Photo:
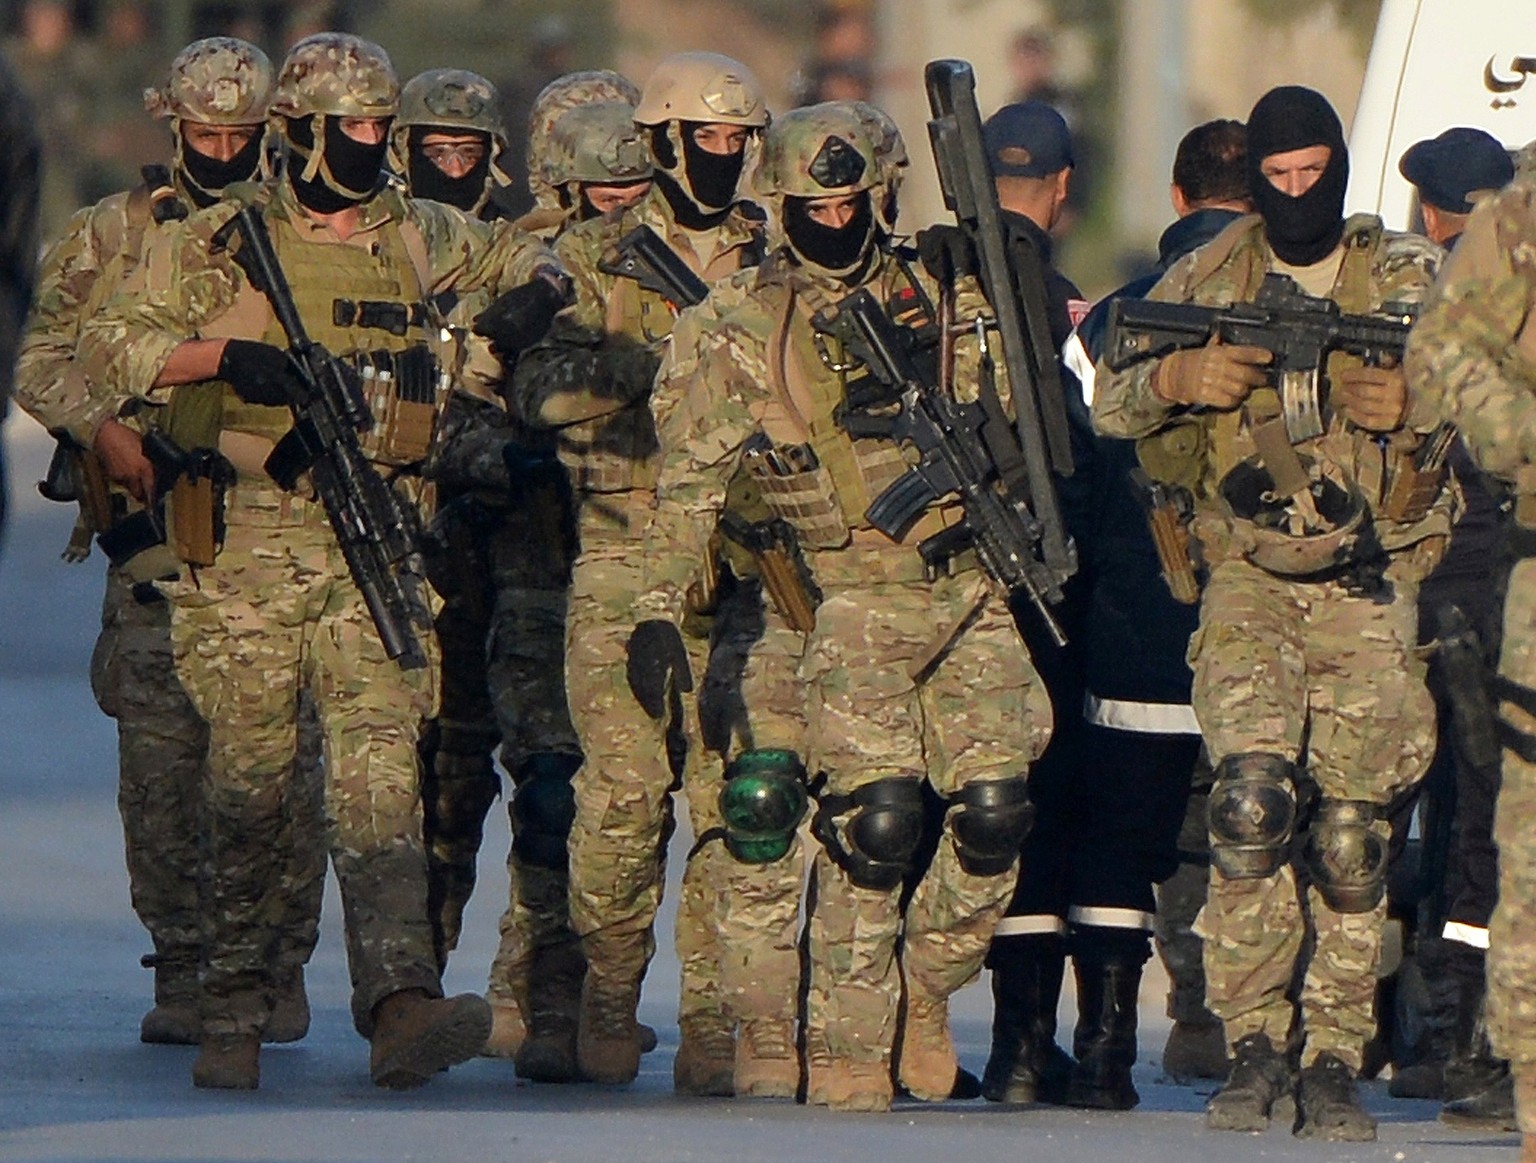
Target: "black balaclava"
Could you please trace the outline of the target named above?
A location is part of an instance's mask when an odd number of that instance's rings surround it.
[[[382,168],[388,147],[387,132],[378,144],[356,142],[341,129],[339,117],[324,116],[323,161],[312,179],[303,176],[314,148],[314,115],[286,119],[288,139],[297,157],[289,162],[288,171],[298,201],[307,208],[321,214],[331,214],[361,203],[371,197],[383,181]]]
[[[856,197],[854,214],[846,225],[840,228],[828,227],[813,220],[809,213],[809,198],[786,196],[784,200],[783,227],[790,247],[803,262],[849,282],[857,281],[873,248],[875,228],[871,198],[868,191],[862,191]]]
[[[258,176],[263,156],[264,134],[261,127],[257,125],[250,141],[228,161],[221,161],[201,153],[186,141],[184,131],[181,136],[179,155],[182,183],[189,198],[197,208],[205,208],[217,202],[225,187],[235,183],[254,179]]]
[[[669,132],[671,122],[651,127],[651,144],[658,168],[655,178],[680,224],[689,229],[701,230],[710,228],[722,222],[736,199],[736,191],[745,162],[746,150],[730,155],[714,154],[697,145],[693,137],[694,131],[707,123],[688,121],[676,122],[683,147],[682,182],[673,177],[679,166],[674,141]]]
[[[1322,260],[1338,245],[1344,231],[1343,207],[1349,172],[1347,149],[1339,119],[1328,101],[1316,91],[1298,86],[1283,86],[1270,90],[1255,105],[1249,117],[1247,162],[1250,190],[1257,210],[1264,219],[1267,242],[1278,258],[1292,266],[1307,266]],[[1295,198],[1280,191],[1261,173],[1262,160],[1273,155],[1319,145],[1328,146],[1331,152],[1325,171],[1305,194]]]
[[[428,199],[449,205],[470,214],[475,213],[488,194],[488,179],[491,162],[491,142],[488,134],[476,133],[485,146],[485,152],[480,161],[462,178],[452,178],[422,153],[422,138],[431,133],[441,133],[445,130],[414,126],[408,132],[408,179],[411,196]],[[455,135],[460,135],[460,131],[454,130]]]

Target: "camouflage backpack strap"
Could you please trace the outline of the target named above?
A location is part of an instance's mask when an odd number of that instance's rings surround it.
[[[1263,220],[1258,214],[1248,214],[1233,221],[1214,238],[1196,251],[1185,289],[1190,301],[1196,301],[1197,292],[1218,273],[1236,264],[1241,264],[1234,281],[1239,287],[1237,298],[1247,298],[1256,293],[1268,264],[1267,248],[1263,244]]]

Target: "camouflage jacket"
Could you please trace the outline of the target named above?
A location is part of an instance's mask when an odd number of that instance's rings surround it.
[[[82,445],[90,448],[98,427],[118,411],[111,392],[93,386],[75,352],[84,323],[102,308],[118,284],[138,263],[147,234],[160,229],[153,223],[148,193],[142,188],[115,194],[75,213],[62,236],[49,248],[40,265],[36,297],[23,340],[16,371],[16,401],[48,430],[66,432]]]
[[[683,317],[698,337],[691,347],[678,342],[659,373],[653,404],[662,457],[651,565],[658,588],[676,590],[687,584],[702,558],[721,511],[740,505],[742,477],[751,479],[751,502],[794,525],[803,547],[819,557],[857,546],[891,549],[891,543],[868,527],[863,515],[872,500],[909,467],[902,448],[884,439],[850,439],[833,416],[843,400],[847,367],[829,339],[817,335],[809,322],[815,311],[850,293],[845,285],[813,274],[780,249],[755,270],[720,286],[706,303]],[[937,288],[913,264],[885,254],[863,284],[898,316],[934,301]],[[900,559],[920,573],[918,555],[907,547],[959,516],[957,508],[941,501],[905,536]],[[954,384],[961,399],[974,400],[979,380],[975,341],[967,336],[957,342]],[[974,319],[985,305],[973,285],[963,283],[957,298],[956,320]],[[1012,405],[1000,368],[996,386],[1005,409]],[[800,473],[777,470],[814,465]]]
[[[1197,412],[1162,401],[1151,387],[1158,360],[1143,361],[1116,373],[1102,359],[1096,368],[1092,413],[1095,430],[1105,436],[1141,439],[1139,453],[1145,463],[1179,466],[1178,482],[1192,486],[1201,515],[1195,530],[1211,554],[1232,541],[1233,529],[1219,501],[1217,483],[1233,465],[1256,452],[1250,424],[1280,412],[1278,394],[1270,388],[1257,389],[1238,410]],[[1413,304],[1422,301],[1441,263],[1442,249],[1421,236],[1384,231],[1374,215],[1354,215],[1345,222],[1340,269],[1329,296],[1348,314],[1371,314],[1388,302]],[[1252,214],[1234,221],[1219,236],[1174,264],[1146,296],[1152,300],[1222,306],[1252,300],[1275,259],[1266,242],[1261,218]],[[1326,433],[1296,446],[1299,453],[1312,457],[1326,476],[1357,486],[1373,509],[1385,494],[1396,466],[1406,463],[1435,420],[1412,412],[1403,428],[1384,437],[1357,428],[1336,413]],[[1450,530],[1450,495],[1444,494],[1426,517],[1407,526],[1377,519],[1377,531],[1386,549],[1400,548]],[[1336,351],[1329,356],[1328,373],[1335,374],[1355,358]]]
[[[1536,177],[1522,177],[1477,207],[1434,288],[1424,311],[1411,333],[1406,362],[1415,411],[1455,423],[1480,467],[1513,487],[1521,497],[1536,496]]]
[[[561,235],[554,248],[575,282],[576,300],[547,341],[524,354],[514,374],[511,407],[532,428],[559,429],[561,452],[580,493],[651,492],[656,474],[656,437],[644,393],[615,392],[601,376],[605,358],[619,357],[654,370],[654,357],[665,350],[678,316],[664,298],[631,281],[599,270],[605,252],[638,225],[650,226],[707,283],[722,281],[757,263],[762,247],[763,229],[759,212],[749,204],[739,204],[713,233],[713,253],[708,263],[701,262],[697,247],[705,239],[677,224],[664,197],[654,188],[646,198],[617,218],[598,218],[575,225]],[[592,357],[602,347],[602,359]]]

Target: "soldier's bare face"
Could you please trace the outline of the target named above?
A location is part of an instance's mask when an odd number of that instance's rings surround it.
[[[377,145],[383,142],[387,135],[391,118],[347,117],[341,117],[337,123],[341,131],[352,140],[365,145]]]
[[[839,230],[847,226],[856,214],[859,194],[810,199],[805,203],[807,216],[817,224],[830,229]]]
[[[182,127],[183,138],[187,145],[198,153],[216,161],[226,163],[234,159],[261,130],[259,125],[218,126],[184,120]]]
[[[745,147],[749,131],[744,127],[720,123],[706,123],[693,129],[693,141],[695,145],[706,152],[723,156],[739,155]]]
[[[1260,164],[1260,172],[1277,189],[1291,197],[1299,197],[1307,192],[1320,178],[1326,169],[1331,156],[1331,148],[1325,145],[1317,145],[1265,156]]]
[[[461,179],[469,175],[486,155],[487,145],[484,137],[478,134],[456,134],[435,132],[424,134],[421,139],[421,152],[428,160],[448,177],[454,179]]]
[[[621,185],[605,185],[589,184],[582,187],[587,200],[598,214],[607,214],[619,208],[627,208],[636,204],[644,197],[651,187],[651,182],[643,181]]]

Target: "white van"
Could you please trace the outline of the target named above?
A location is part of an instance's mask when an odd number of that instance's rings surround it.
[[[1536,139],[1536,0],[1384,0],[1349,140],[1351,171],[1345,210],[1379,213],[1388,228],[1409,229],[1417,225],[1413,188],[1399,175],[1398,160],[1410,146],[1456,125],[1486,129],[1512,150]]]

